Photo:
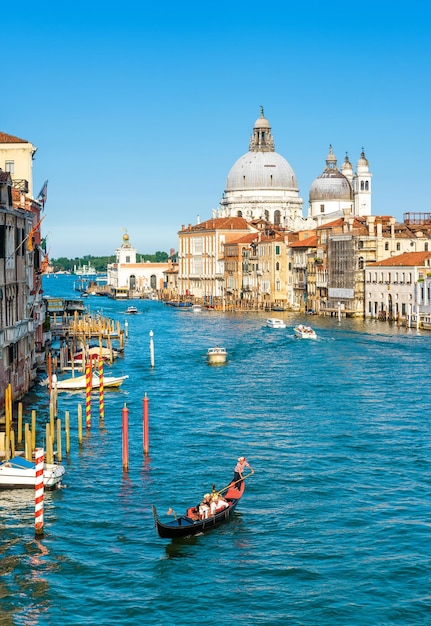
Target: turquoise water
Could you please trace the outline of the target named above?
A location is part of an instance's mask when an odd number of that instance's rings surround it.
[[[382,324],[283,314],[288,329],[272,330],[263,326],[267,315],[178,311],[153,301],[137,301],[138,316],[125,316],[127,304],[90,296],[85,303],[92,309],[129,325],[125,353],[109,370],[114,374],[130,374],[120,390],[105,393],[105,421],[99,424],[96,393],[91,427],[80,449],[77,440],[77,405],[84,402],[83,394],[60,394],[59,416],[70,410],[72,428],[71,455],[63,460],[67,470],[66,487],[45,497],[45,538],[34,540],[32,495],[0,493],[0,625],[169,624],[200,624],[221,621],[270,625],[287,624],[431,624],[431,484],[429,359],[431,334]],[[163,519],[169,506],[181,513],[210,489],[213,482],[220,488],[230,481],[236,458],[245,454],[255,470],[232,521],[207,534],[174,542],[157,537],[150,507],[155,503]],[[129,472],[122,471],[121,411],[125,402],[129,410]],[[41,425],[48,418],[48,398],[43,387],[27,398],[26,414],[36,407]],[[227,366],[208,367],[204,351],[214,344],[225,345],[230,353]],[[45,279],[45,294],[72,296],[70,277]],[[149,399],[150,455],[143,457],[142,402],[145,392]],[[292,328],[297,321],[311,322],[319,334],[316,342],[294,338]],[[154,331],[155,368],[150,367],[149,332]]]

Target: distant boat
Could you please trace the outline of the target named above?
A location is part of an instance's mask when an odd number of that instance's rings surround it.
[[[197,313],[202,312],[202,306],[199,304],[193,304],[191,308],[192,312]]]
[[[126,311],[127,314],[137,314],[138,312],[138,308],[132,305],[128,307]]]
[[[217,346],[207,349],[207,355],[208,363],[212,365],[217,365],[225,363],[227,358],[227,354],[226,348]]]
[[[6,460],[0,463],[0,489],[35,489],[36,475],[36,467],[35,463],[27,460],[23,457],[17,456],[9,460]],[[45,463],[43,476],[44,486],[47,489],[54,489],[60,485],[66,468],[59,464],[49,464]]]
[[[294,329],[294,331],[295,335],[301,338],[306,339],[314,339],[318,338],[316,333],[310,326],[306,326],[302,324],[298,324]]]
[[[270,328],[277,328],[275,329],[283,328],[281,329],[286,328],[286,325],[283,320],[282,320],[278,318],[268,318],[266,321],[266,326]]]

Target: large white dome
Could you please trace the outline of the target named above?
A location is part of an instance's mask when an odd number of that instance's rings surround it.
[[[297,180],[294,172],[288,161],[276,152],[271,152],[249,151],[237,160],[231,169],[228,175],[226,185],[226,192],[256,189],[267,190],[278,190],[282,189],[287,190],[298,191]]]

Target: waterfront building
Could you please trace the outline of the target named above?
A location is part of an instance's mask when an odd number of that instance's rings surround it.
[[[129,235],[125,233],[120,247],[116,249],[116,263],[108,264],[107,271],[107,285],[110,289],[113,296],[120,294],[124,297],[152,297],[159,296],[163,293],[165,285],[165,272],[170,269],[172,264],[167,262],[165,263],[137,262],[137,250],[131,245]]]
[[[258,232],[258,229],[241,217],[228,217],[224,218],[214,218],[195,225],[183,226],[178,235],[179,239],[178,248],[178,264],[179,270],[178,279],[179,297],[189,297],[193,296],[197,299],[211,304],[215,301],[221,303],[225,295],[225,246],[252,232]]]
[[[421,322],[421,315],[429,318],[431,314],[430,283],[431,273],[431,251],[425,252],[408,252],[372,263],[367,264],[365,270],[365,316],[382,320],[395,321],[406,320],[408,325]]]
[[[5,388],[11,384],[13,401],[21,398],[29,389],[36,377],[37,368],[45,362],[45,344],[49,339],[49,330],[44,328],[45,312],[42,294],[42,275],[49,262],[43,250],[40,228],[43,204],[32,197],[32,160],[36,151],[31,143],[4,133],[0,133],[0,188],[0,411],[4,410]]]
[[[314,309],[315,295],[315,283],[313,270],[310,273],[309,263],[310,257],[314,258],[316,254],[317,238],[316,231],[301,231],[294,234],[295,240],[289,243],[289,264],[290,270],[288,282],[289,282],[289,303],[294,310],[301,310]]]
[[[33,196],[33,181],[32,172],[33,162],[37,149],[32,143],[25,140],[6,133],[0,132],[0,168],[5,172],[9,172],[11,176],[13,188],[18,190],[25,194],[32,199]]]

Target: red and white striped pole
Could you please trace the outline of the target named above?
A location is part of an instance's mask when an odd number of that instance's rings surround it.
[[[99,410],[100,420],[104,420],[104,384],[103,377],[104,373],[103,368],[103,359],[101,355],[99,358]]]
[[[86,367],[86,427],[88,430],[91,426],[91,401],[92,379],[92,371],[91,360]]]
[[[35,531],[36,535],[43,535],[44,517],[44,448],[37,448],[35,451],[35,465],[36,469],[35,482]]]
[[[125,403],[122,412],[122,447],[123,465],[123,469],[127,471],[128,469],[128,410]]]

